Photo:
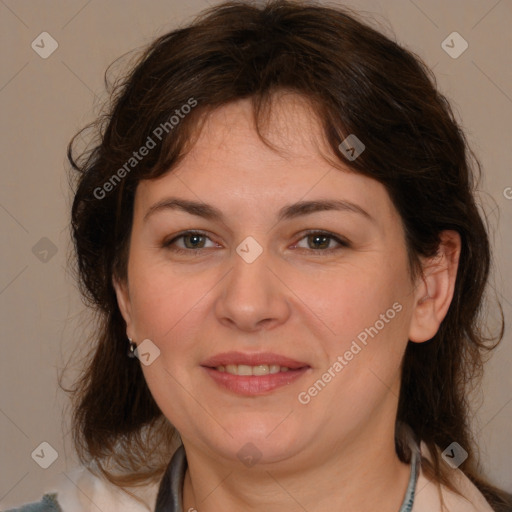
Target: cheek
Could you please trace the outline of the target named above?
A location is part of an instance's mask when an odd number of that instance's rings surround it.
[[[361,332],[378,322],[377,327],[382,331],[392,325],[396,328],[403,325],[395,320],[400,317],[410,291],[405,270],[396,269],[382,263],[374,265],[352,266],[319,280],[297,282],[298,295],[307,297],[307,302],[321,320],[329,327],[331,336],[341,342],[351,339]]]
[[[410,320],[411,287],[406,266],[400,267],[390,262],[386,265],[381,260],[381,265],[353,268],[342,277],[332,280],[328,293],[316,295],[312,303],[320,308],[319,314],[329,326],[331,333],[324,338],[325,342],[324,346],[328,359],[327,368],[331,368],[338,360],[336,384],[332,387],[332,392],[340,393],[344,396],[351,395],[349,401],[356,408],[358,401],[365,402],[379,396],[389,388],[399,375],[401,362],[408,338],[408,327]]]
[[[207,318],[209,305],[216,286],[223,275],[216,271],[205,272],[191,271],[182,274],[172,270],[170,266],[156,265],[137,265],[135,260],[133,264],[130,285],[130,290],[133,308],[133,318],[138,338],[149,338],[159,347],[163,355],[173,352],[173,361],[178,361],[180,352],[187,352],[188,358],[196,348],[193,341],[204,337],[204,324]]]
[[[159,274],[157,278],[148,275],[142,276],[134,287],[135,291],[132,297],[135,321],[138,329],[143,330],[141,334],[150,333],[157,339],[164,337],[172,330],[178,327],[180,322],[189,315],[204,293],[199,282],[194,279],[187,279],[185,284],[178,279],[171,279],[163,274]]]

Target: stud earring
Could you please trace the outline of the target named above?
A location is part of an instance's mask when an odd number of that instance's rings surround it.
[[[128,354],[127,354],[129,358],[135,358],[136,356],[136,355],[135,351],[137,347],[136,343],[133,342],[131,338],[128,338],[129,344]]]

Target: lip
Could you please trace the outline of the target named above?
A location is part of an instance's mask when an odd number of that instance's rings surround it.
[[[304,367],[299,369],[258,376],[240,376],[218,371],[214,368],[207,367],[203,367],[209,376],[219,385],[239,395],[252,396],[265,394],[283,386],[290,384],[298,379],[311,369],[309,367]]]
[[[253,353],[231,352],[225,352],[214,356],[201,363],[201,366],[209,368],[214,368],[219,366],[234,365],[247,365],[251,366],[264,365],[278,365],[282,367],[287,367],[293,370],[309,367],[307,363],[298,361],[281,355],[268,352]]]
[[[218,354],[204,361],[201,365],[209,376],[220,386],[239,395],[252,396],[266,394],[276,389],[293,383],[312,368],[307,364],[281,355],[270,353],[255,353],[227,352]],[[279,372],[274,374],[243,376],[217,371],[216,367],[230,364],[255,366],[260,365],[276,365],[289,368],[287,372]]]

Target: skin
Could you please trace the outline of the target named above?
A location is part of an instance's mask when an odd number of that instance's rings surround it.
[[[279,148],[275,151],[262,143],[253,126],[251,104],[246,100],[218,108],[208,119],[196,143],[177,168],[156,180],[140,182],[136,193],[127,280],[114,280],[119,305],[127,325],[127,335],[138,343],[148,338],[160,349],[160,357],[143,369],[149,388],[163,413],[181,434],[189,465],[184,484],[184,511],[194,506],[199,512],[248,510],[253,511],[398,510],[405,494],[411,467],[399,461],[394,449],[394,433],[400,378],[400,365],[408,340],[420,343],[433,337],[451,302],[461,242],[456,232],[443,232],[438,258],[423,261],[425,276],[411,280],[401,219],[382,184],[365,176],[334,167],[321,156],[329,153],[308,102],[291,94],[281,94],[263,135]],[[239,396],[218,386],[199,365],[214,354],[233,350],[245,352],[274,352],[308,363],[311,368],[297,381],[261,396]],[[403,309],[306,405],[297,399],[350,347],[352,341],[398,301]],[[278,222],[277,211],[298,200],[345,199],[366,211],[372,218],[352,211],[321,211]],[[145,218],[152,206],[171,196],[211,204],[223,213],[225,221],[210,220],[176,209],[160,208]],[[249,235],[264,249],[261,255],[250,265],[236,253],[236,247]],[[244,466],[236,455],[248,441],[257,447],[262,457],[253,467]],[[198,239],[180,238],[167,248],[162,245],[186,230],[201,230],[208,236],[198,240],[202,250],[190,249]],[[315,243],[305,230],[325,230],[349,242],[348,248],[331,239]],[[172,251],[173,247],[189,250],[185,255]]]

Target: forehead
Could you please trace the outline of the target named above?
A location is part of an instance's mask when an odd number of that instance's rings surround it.
[[[273,95],[260,113],[256,127],[254,107],[250,99],[233,102],[216,109],[208,114],[205,120],[204,128],[200,133],[192,153],[196,155],[203,153],[201,149],[205,146],[210,150],[215,149],[224,154],[235,153],[238,146],[243,145],[245,151],[261,153],[266,140],[269,145],[266,157],[277,159],[300,159],[315,160],[319,158],[321,153],[328,154],[332,152],[325,141],[320,121],[311,102],[306,98],[295,93],[280,92]]]
[[[396,216],[386,190],[382,184],[370,178],[354,172],[340,162],[335,168],[329,161],[336,158],[325,141],[320,122],[309,101],[295,94],[283,94],[273,99],[269,116],[263,118],[264,122],[259,126],[261,134],[269,145],[264,142],[256,130],[252,103],[249,99],[233,102],[209,113],[191,149],[179,164],[167,174],[155,180],[146,180],[139,184],[136,200],[136,209],[144,210],[167,195],[179,196],[216,205],[220,209],[227,208],[231,205],[246,210],[261,211],[263,205],[289,204],[296,201],[321,198],[346,199],[357,203],[375,217]]]

